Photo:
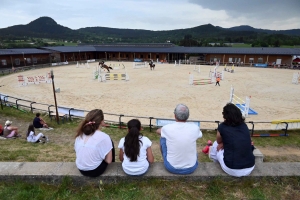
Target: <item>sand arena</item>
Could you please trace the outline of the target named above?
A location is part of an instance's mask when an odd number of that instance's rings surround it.
[[[251,96],[250,108],[256,111],[259,115],[249,115],[245,121],[264,122],[268,122],[273,120],[298,119],[300,112],[300,85],[292,84],[292,76],[295,71],[286,69],[261,68],[249,67],[235,67],[235,73],[225,72],[224,80],[220,82],[220,87],[213,84],[203,85],[189,85],[189,73],[194,74],[194,79],[198,79],[202,78],[207,79],[209,75],[209,71],[214,69],[214,66],[207,66],[201,65],[200,69],[200,73],[194,72],[194,65],[186,65],[174,66],[174,64],[156,64],[155,70],[151,71],[149,67],[134,70],[132,62],[124,62],[128,76],[129,74],[129,81],[115,81],[99,82],[91,77],[98,63],[89,63],[90,68],[76,67],[76,65],[61,66],[20,72],[6,76],[0,78],[0,93],[37,102],[49,104],[54,104],[52,84],[41,83],[37,85],[18,86],[17,75],[32,76],[44,75],[52,69],[54,70],[54,76],[55,87],[60,89],[60,93],[56,94],[58,105],[87,110],[99,108],[108,113],[160,118],[174,118],[173,111],[177,103],[184,103],[190,108],[190,120],[211,121],[222,120],[222,108],[229,101],[231,85],[235,90],[235,95],[244,100],[246,96]],[[203,123],[200,128],[215,128],[215,123]],[[111,70],[111,73],[124,73],[125,70],[121,64],[119,69]],[[115,66],[119,66],[120,62],[106,62],[107,65]],[[271,124],[259,124],[255,127],[269,128]],[[142,119],[142,124],[149,124],[149,120]],[[221,72],[224,66],[220,66],[217,71]],[[118,121],[117,116],[110,120]],[[114,117],[106,115],[105,118],[108,119]]]

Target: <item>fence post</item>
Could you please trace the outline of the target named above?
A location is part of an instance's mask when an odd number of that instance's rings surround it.
[[[121,117],[125,115],[121,114],[119,117],[119,126],[120,130],[122,128],[121,125],[122,127]]]

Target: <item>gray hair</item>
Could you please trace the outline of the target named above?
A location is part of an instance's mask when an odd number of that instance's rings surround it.
[[[186,121],[189,117],[189,110],[187,106],[183,104],[178,104],[175,109],[174,112],[176,119],[180,121]]]

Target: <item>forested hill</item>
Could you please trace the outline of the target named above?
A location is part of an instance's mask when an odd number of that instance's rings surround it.
[[[226,43],[245,43],[252,44],[252,46],[261,46],[300,45],[300,29],[273,31],[275,30],[257,29],[246,25],[229,28],[224,28],[208,24],[186,29],[180,29],[164,31],[157,31],[134,29],[122,29],[103,27],[91,27],[81,28],[76,31],[58,24],[51,17],[41,17],[25,25],[18,25],[0,29],[0,45],[2,44],[19,40],[28,41],[35,41],[38,39],[66,40],[75,42],[80,41],[83,43],[91,44],[102,43],[159,43],[170,42],[178,45],[187,46],[208,46],[212,43],[216,43],[221,46]]]

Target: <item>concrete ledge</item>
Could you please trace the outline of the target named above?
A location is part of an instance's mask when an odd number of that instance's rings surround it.
[[[76,167],[75,163],[71,162],[0,162],[0,181],[17,180],[22,180],[28,182],[43,182],[55,184],[59,184],[64,177],[66,176],[70,177],[75,185],[98,184],[100,179],[104,183],[116,182],[126,180],[126,181],[135,180],[144,180],[152,178],[160,178],[170,180],[204,180],[208,181],[216,178],[220,179],[237,179],[239,178],[232,177],[223,172],[219,164],[210,162],[204,163],[199,163],[199,166],[193,174],[187,175],[178,175],[172,174],[165,170],[163,163],[160,162],[152,164],[147,174],[139,177],[133,177],[125,174],[122,169],[121,163],[114,163],[110,164],[104,174],[96,178],[91,178],[82,176]],[[254,170],[251,175],[247,177],[243,177],[243,179],[248,178],[277,177],[286,176],[284,177],[300,176],[300,162],[295,162],[293,163],[257,163]]]

